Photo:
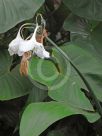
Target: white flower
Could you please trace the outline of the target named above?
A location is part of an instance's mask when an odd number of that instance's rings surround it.
[[[9,43],[9,48],[8,49],[9,53],[11,56],[15,54],[18,54],[19,46],[20,42],[23,41],[23,40],[20,35],[20,28],[18,32],[18,33],[15,39],[11,41],[10,45]]]
[[[39,57],[43,59],[44,58],[48,58],[50,57],[49,52],[47,52],[44,48],[43,44],[36,41],[36,33],[39,27],[38,24],[37,24],[33,34],[30,40],[26,40],[22,39],[21,35],[20,34],[20,33],[22,27],[20,28],[16,38],[12,41],[11,42],[9,45],[9,49],[8,50],[10,54],[11,55],[18,54],[18,56],[22,56],[25,52],[32,51],[33,51],[33,53],[37,55]]]
[[[35,45],[33,52],[33,54],[35,54],[39,57],[43,59],[46,58],[50,58],[50,56],[49,52],[47,52],[44,48],[43,44],[37,42]]]

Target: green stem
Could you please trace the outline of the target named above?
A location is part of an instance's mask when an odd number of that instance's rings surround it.
[[[59,48],[50,38],[46,37],[47,40],[60,52],[69,63],[70,61],[71,66],[75,69],[78,74],[83,81],[85,85],[90,93],[90,94],[92,97],[96,105],[97,110],[101,117],[102,117],[102,108],[99,101],[98,100],[93,91],[91,87],[83,75],[73,63],[64,51]]]

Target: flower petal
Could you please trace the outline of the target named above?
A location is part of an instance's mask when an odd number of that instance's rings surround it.
[[[37,43],[36,39],[36,33],[39,27],[37,24],[36,27],[32,36],[30,40],[25,40],[21,42],[20,41],[19,49],[19,53],[20,53],[22,54],[17,54],[19,55],[24,54],[22,53],[27,52],[30,51],[34,49],[36,42],[38,45],[39,43]]]
[[[44,49],[43,54],[44,58],[50,58],[50,53],[45,50]]]
[[[11,56],[18,53],[19,40],[15,39],[9,44],[9,46],[8,50]]]
[[[23,52],[21,53],[27,52],[33,50],[33,49],[35,45],[33,44],[35,43],[29,40],[27,41],[21,41],[19,47],[19,52]]]
[[[33,49],[33,54],[35,54],[39,57],[43,59],[46,58],[50,58],[49,52],[47,52],[44,48],[43,44],[39,43],[37,45],[36,43],[34,50]]]
[[[19,29],[18,33],[15,39],[10,42],[8,50],[10,55],[13,56],[11,55],[18,54],[19,46],[20,42],[23,41],[23,40],[20,35],[20,29]]]
[[[43,59],[46,58],[50,58],[50,56],[49,52],[47,52],[44,48],[43,44],[36,41],[36,33],[39,27],[37,24],[36,27],[32,36],[30,40],[26,40],[22,39],[21,35],[20,34],[21,28],[25,25],[22,25],[19,30],[17,35],[15,39],[12,41],[11,42],[9,45],[9,49],[8,50],[10,54],[11,55],[18,54],[18,56],[21,56],[26,52],[33,50],[33,53],[37,55],[39,57]]]

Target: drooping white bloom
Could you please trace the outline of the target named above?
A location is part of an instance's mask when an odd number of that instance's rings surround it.
[[[26,40],[22,39],[21,34],[20,36],[21,27],[19,30],[16,38],[12,41],[11,42],[9,45],[9,49],[8,50],[10,54],[11,55],[18,54],[18,56],[22,56],[25,52],[32,51],[33,51],[33,53],[37,55],[39,57],[43,59],[44,58],[48,58],[50,57],[49,52],[47,52],[44,48],[43,44],[36,41],[36,34],[39,27],[38,24],[37,24],[33,34],[30,40]]]
[[[30,40],[25,40],[20,42],[18,54],[19,56],[23,56],[21,55],[25,53],[24,52],[32,51],[34,49],[35,45],[36,38],[34,37],[36,37],[36,33],[39,27],[38,25],[37,25],[32,36]]]
[[[47,52],[44,48],[43,44],[42,43],[38,43],[38,41],[35,45],[33,52],[33,54],[35,54],[39,57],[43,59],[46,58],[50,58],[50,56],[49,52]]]
[[[37,25],[33,34],[30,40],[26,40],[21,42],[20,44],[21,44],[19,47],[19,51],[18,55],[20,56],[20,54],[21,54],[28,51],[33,50],[33,53],[37,55],[39,57],[43,59],[44,58],[49,58],[50,57],[49,52],[47,52],[44,48],[43,44],[38,42],[37,42],[36,38],[36,34],[39,27],[38,25]]]
[[[24,40],[21,38],[20,32],[21,28],[20,28],[17,35],[15,39],[11,41],[10,45],[9,43],[9,48],[8,49],[9,53],[11,56],[15,54],[18,54],[19,46],[20,42]]]

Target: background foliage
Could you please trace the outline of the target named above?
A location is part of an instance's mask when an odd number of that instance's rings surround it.
[[[45,39],[45,47],[49,50],[52,55],[53,59],[47,60],[42,60],[35,56],[30,59],[29,66],[29,70],[28,77],[21,76],[19,72],[19,68],[20,58],[17,56],[10,57],[7,50],[9,42],[14,39],[21,24],[28,22],[35,22],[35,16],[37,13],[41,13],[46,21],[46,28],[49,32],[49,36],[59,47],[63,51],[64,51],[78,69],[83,75],[90,85],[92,89],[101,104],[102,98],[102,57],[102,45],[101,47],[102,39],[101,35],[102,29],[102,16],[101,12],[102,8],[102,4],[101,0],[95,0],[91,1],[87,0],[35,0],[18,0],[14,1],[0,0],[0,17],[1,15],[0,24],[0,100],[5,103],[5,101],[20,97],[24,98],[23,108],[17,111],[21,114],[19,114],[15,124],[14,134],[19,130],[20,136],[37,136],[43,134],[44,131],[55,122],[67,117],[74,115],[82,114],[90,123],[96,122],[100,120],[100,116],[95,105],[91,102],[91,98],[86,96],[81,89],[88,90],[83,81],[75,70],[67,60],[50,43]],[[63,136],[67,131],[64,126],[64,130],[57,129],[53,131],[49,130],[46,136]],[[3,113],[1,117],[8,119],[12,115],[11,122],[15,118],[14,114],[16,115],[14,110],[11,115],[8,114],[3,117]],[[32,32],[32,30],[26,30],[25,35]]]

